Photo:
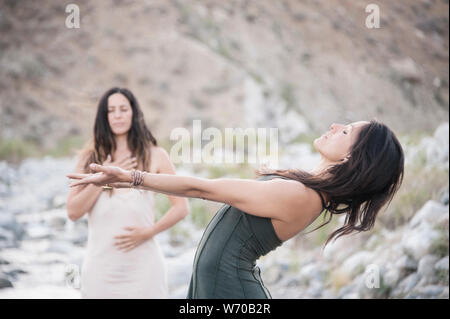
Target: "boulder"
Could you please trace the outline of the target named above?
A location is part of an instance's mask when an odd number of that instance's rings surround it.
[[[421,277],[418,273],[413,273],[401,280],[397,286],[395,287],[391,293],[391,296],[394,297],[398,298],[402,298],[410,292],[419,282]]]
[[[353,276],[356,275],[361,272],[364,272],[365,266],[371,262],[374,256],[373,252],[367,251],[358,251],[349,257],[345,260],[341,267],[342,270],[348,273]]]
[[[395,267],[393,268],[387,269],[383,275],[383,284],[389,287],[395,287],[401,278],[401,275],[402,273],[400,269]]]
[[[449,256],[445,256],[437,262],[434,266],[435,270],[441,270],[449,272]]]
[[[418,262],[409,256],[407,255],[402,255],[395,263],[395,267],[408,272],[417,270]]]
[[[402,245],[401,245],[403,252],[418,261],[423,257],[428,254],[432,247],[434,242],[440,238],[440,234],[437,230],[433,229],[431,225],[425,222],[420,224],[420,226],[413,229],[406,229],[403,234],[402,239]]]
[[[434,282],[435,266],[436,262],[440,259],[437,256],[433,255],[426,255],[422,258],[421,258],[418,264],[418,274],[422,277],[424,282],[429,283]]]
[[[420,296],[417,297],[422,298],[436,298],[444,292],[444,286],[432,285],[427,285],[429,286],[421,287],[420,287],[416,289],[416,293]]]
[[[432,225],[441,219],[443,215],[448,214],[449,212],[447,207],[438,202],[433,200],[428,200],[425,204],[414,216],[409,222],[409,226],[413,228],[418,226],[425,222],[426,222]]]
[[[9,279],[2,275],[0,275],[0,289],[5,288],[12,288],[13,286],[13,285]]]

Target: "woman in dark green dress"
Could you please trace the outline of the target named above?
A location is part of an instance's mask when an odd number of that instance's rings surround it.
[[[282,244],[275,231],[270,218],[264,218],[248,214],[230,205],[224,205],[218,211],[207,227],[199,244],[194,261],[194,266],[188,293],[188,298],[232,298],[236,299],[251,298],[271,298],[270,294],[264,285],[260,275],[260,269],[256,265],[256,260],[260,257],[275,249]],[[277,175],[265,175],[260,180],[265,180],[281,177]],[[322,201],[322,207],[326,206],[321,195]]]
[[[256,180],[226,178],[212,179],[129,171],[116,167],[91,164],[92,174],[68,174],[68,178],[79,179],[70,186],[84,184],[109,185],[115,187],[136,187],[176,196],[199,198],[225,203],[216,214],[207,227],[197,250],[187,298],[272,298],[264,285],[255,260],[275,249],[310,225],[324,211],[330,214],[327,224],[334,214],[344,214],[346,218],[343,226],[330,234],[325,244],[331,240],[355,231],[366,231],[373,227],[377,213],[385,204],[389,203],[402,182],[404,163],[403,150],[394,133],[383,124],[376,121],[361,121],[345,125],[333,124],[328,132],[314,141],[314,146],[321,155],[321,161],[313,171],[307,172],[296,169],[259,171],[260,178]],[[133,245],[125,241],[122,245]]]

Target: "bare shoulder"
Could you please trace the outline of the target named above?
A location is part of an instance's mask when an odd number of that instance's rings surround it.
[[[320,198],[316,199],[318,196],[316,192],[299,181],[279,178],[275,178],[265,182],[270,184],[271,190],[286,206],[284,213],[284,221],[293,221],[304,215],[317,210],[320,209],[321,203]]]
[[[272,189],[278,193],[284,193],[286,197],[292,198],[295,201],[302,201],[306,199],[308,195],[308,188],[302,183],[298,181],[279,178],[275,178],[265,182],[270,184]]]
[[[92,154],[93,152],[93,150],[88,149],[84,149],[80,151],[79,150],[77,157],[77,158],[76,172],[84,172],[84,167],[87,161]]]
[[[166,166],[171,164],[171,163],[168,152],[163,148],[159,146],[152,146],[150,149],[151,154],[152,170],[154,172],[160,173]]]
[[[159,146],[152,146],[150,150],[151,150],[153,156],[154,155],[155,155],[159,157],[167,157],[168,159],[169,155],[168,153],[163,147]]]

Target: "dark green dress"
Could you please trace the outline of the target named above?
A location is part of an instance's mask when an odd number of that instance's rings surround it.
[[[246,298],[259,299],[267,299],[272,297],[264,285],[260,275],[260,270],[256,265],[256,260],[281,245],[282,241],[277,237],[270,218],[264,218],[248,214],[230,205],[223,205],[209,223],[200,242],[195,256],[192,274],[187,299],[205,298],[242,299]],[[258,178],[258,180],[266,180],[274,178],[287,178],[276,175],[266,175]]]

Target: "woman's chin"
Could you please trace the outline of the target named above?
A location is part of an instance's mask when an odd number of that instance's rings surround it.
[[[115,136],[119,136],[127,134],[128,131],[124,130],[118,130],[114,131],[114,130],[112,131]]]
[[[319,152],[320,146],[319,147],[320,142],[320,138],[321,137],[317,138],[313,141],[313,146],[315,150]]]

